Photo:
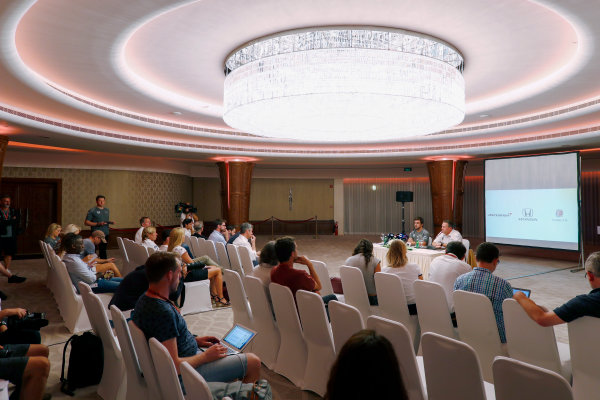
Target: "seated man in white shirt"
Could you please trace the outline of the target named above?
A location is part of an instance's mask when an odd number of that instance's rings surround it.
[[[458,231],[454,229],[454,225],[452,221],[448,220],[444,220],[442,224],[441,231],[434,239],[432,245],[438,248],[445,248],[449,242],[454,241],[458,241],[462,242],[462,235]]]
[[[237,246],[245,247],[249,249],[252,260],[254,266],[258,265],[257,256],[260,252],[257,253],[255,243],[256,239],[253,233],[253,227],[249,222],[245,222],[241,224],[240,230],[240,234],[237,239],[234,240],[233,244]]]
[[[138,230],[135,235],[135,243],[142,244],[143,242],[142,235],[144,228],[151,226],[151,221],[149,217],[144,216],[140,218],[139,223],[140,221],[140,227]]]
[[[463,261],[464,257],[466,253],[466,249],[462,242],[456,241],[448,242],[445,255],[436,258],[431,262],[429,272],[429,281],[438,283],[443,287],[447,300],[450,312],[454,312],[453,293],[454,283],[459,276],[472,271],[470,265]]]

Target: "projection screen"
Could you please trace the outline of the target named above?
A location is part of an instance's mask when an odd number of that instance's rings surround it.
[[[503,244],[579,251],[580,241],[579,229],[580,225],[579,194],[579,153],[569,153],[524,157],[493,159],[486,160],[484,165],[485,193],[485,229],[486,241]]]

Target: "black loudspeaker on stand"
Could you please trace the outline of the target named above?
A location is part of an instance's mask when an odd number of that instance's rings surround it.
[[[411,191],[397,191],[396,194],[396,202],[401,202],[402,204],[402,234],[405,235],[405,202],[413,202],[413,192]]]

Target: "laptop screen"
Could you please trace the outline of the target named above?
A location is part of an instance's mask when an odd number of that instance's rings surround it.
[[[236,324],[228,333],[222,340],[235,349],[242,350],[255,335],[256,333],[240,325]]]
[[[513,289],[513,295],[517,293],[517,292],[521,292],[525,294],[529,299],[531,292],[531,290],[530,289],[514,288]]]

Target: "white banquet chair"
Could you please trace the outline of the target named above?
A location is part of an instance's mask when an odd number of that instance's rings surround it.
[[[185,396],[185,400],[213,400],[213,396],[207,383],[198,371],[197,372],[186,360],[180,364],[180,372],[184,387],[186,392]]]
[[[247,294],[253,316],[254,328],[258,333],[253,343],[252,351],[259,356],[263,364],[270,369],[274,367],[280,347],[280,334],[272,312],[271,307],[266,295],[265,288],[260,279],[252,276],[244,276],[244,282],[245,290]]]
[[[276,317],[281,339],[280,346],[274,371],[290,380],[295,385],[299,387],[303,387],[305,369],[307,361],[307,347],[298,315],[295,302],[291,290],[287,287],[272,282],[269,286],[274,310]]]
[[[335,349],[336,353],[339,353],[341,349],[348,339],[355,333],[365,328],[360,311],[356,308],[350,305],[334,300],[328,303],[328,307]]]
[[[418,316],[421,333],[432,332],[455,339],[459,338],[458,332],[453,326],[450,314],[447,299],[444,290],[440,284],[433,282],[421,280],[416,280],[413,285],[418,312]]]
[[[152,337],[148,342],[153,363],[155,367],[159,384],[163,399],[185,400],[176,369],[173,361],[167,349],[156,338]]]
[[[600,329],[600,318],[586,316],[578,318],[568,324],[568,332],[571,357],[573,380],[573,393],[575,400],[585,400],[600,399],[599,381],[600,361],[600,347],[597,342]]]
[[[232,270],[225,270],[224,277],[226,283],[232,309],[234,324],[240,324],[246,327],[253,329],[254,324],[253,319],[253,314],[248,302],[243,284],[239,274]]]
[[[215,244],[214,242],[209,240],[205,240],[204,243],[204,250],[207,256],[220,265],[220,261],[218,256],[216,252]]]
[[[245,275],[238,252],[238,247],[232,244],[227,244],[226,247],[227,253],[229,257],[231,268],[233,270],[237,272],[240,276],[244,276]]]
[[[161,390],[157,375],[157,371],[154,364],[148,341],[143,333],[132,320],[128,321],[128,325],[135,351],[150,395],[149,399],[156,400],[161,400],[162,398]]]
[[[377,315],[377,307],[370,306],[362,272],[357,267],[344,266],[340,266],[340,275],[346,303],[356,307],[361,313],[363,320],[363,324],[366,324],[366,319],[373,314]]]
[[[225,269],[231,269],[231,266],[228,254],[227,253],[225,246],[222,242],[216,242],[214,243],[219,260],[219,265]]]
[[[311,260],[311,262],[322,284],[322,288],[320,292],[322,296],[326,296],[334,293],[339,302],[345,302],[345,298],[343,294],[335,294],[332,285],[330,276],[325,263],[321,261]]]
[[[237,249],[242,267],[245,275],[251,274],[254,268],[251,255],[249,249],[243,246],[237,246]]]

